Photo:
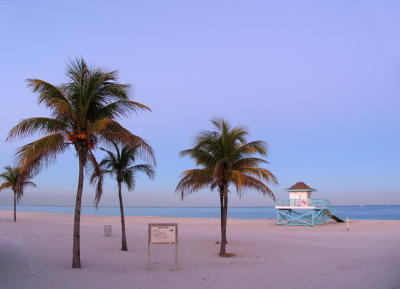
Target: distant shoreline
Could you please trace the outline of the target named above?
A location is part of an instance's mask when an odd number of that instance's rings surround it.
[[[126,215],[125,218],[146,218],[167,219],[196,220],[202,220],[211,219],[219,221],[221,217],[195,217],[173,216],[168,216],[146,215]],[[19,213],[26,214],[47,214],[57,216],[61,216],[65,215],[73,217],[73,213],[46,212],[40,211],[22,211],[18,212],[17,210],[17,217]],[[235,218],[227,217],[230,219],[237,221],[260,221],[264,220],[269,221],[275,221],[277,217],[270,218],[264,217],[266,218]],[[400,223],[400,219],[350,219],[350,221],[382,221],[389,222],[394,221]],[[116,215],[89,214],[82,213],[81,216],[96,217],[103,217],[120,218],[120,216]],[[9,212],[12,214],[12,210],[6,210],[0,209],[0,213]],[[334,221],[330,220],[331,223],[335,223]],[[314,226],[319,228],[319,225]]]
[[[132,208],[219,208],[219,206],[140,206],[126,205],[123,207]],[[336,207],[381,207],[379,206],[388,207],[386,206],[400,207],[400,204],[370,204],[366,205],[362,204],[356,204],[352,205],[333,205]],[[25,205],[18,205],[16,206],[29,207],[73,207],[73,204],[69,205],[64,205],[58,204],[54,205],[44,204],[31,204]],[[229,206],[229,208],[274,208],[274,206]],[[119,205],[99,205],[98,208],[116,207],[119,208]],[[0,204],[0,208],[3,206],[13,206],[12,202],[7,204]],[[82,205],[82,207],[96,207],[93,205]]]
[[[141,207],[125,206],[125,216],[145,216],[166,217],[189,218],[220,218],[220,211],[219,207]],[[334,206],[335,211],[340,218],[344,219],[348,217],[353,220],[400,220],[400,205],[376,205],[374,206]],[[266,206],[264,207],[229,207],[228,214],[228,218],[237,219],[276,219],[276,211],[274,207]],[[17,212],[40,212],[49,213],[74,214],[74,206],[63,205],[59,206],[52,206],[48,205],[42,206],[26,205],[17,206]],[[81,213],[83,215],[112,216],[120,216],[120,211],[118,206],[101,206],[97,209],[93,206],[82,206]],[[13,210],[13,206],[9,205],[0,205],[0,211],[9,211]]]

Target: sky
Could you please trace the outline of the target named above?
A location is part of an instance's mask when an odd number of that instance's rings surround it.
[[[124,191],[125,204],[132,206],[218,206],[218,193],[203,189],[182,201],[174,191],[182,171],[196,167],[192,159],[179,157],[179,151],[190,148],[197,132],[211,128],[210,120],[223,117],[233,125],[243,125],[250,130],[249,140],[264,140],[269,144],[268,167],[277,177],[280,186],[270,186],[277,198],[288,198],[288,193],[284,189],[301,180],[319,190],[312,196],[329,200],[336,205],[370,204],[400,204],[400,118],[399,114],[400,98],[400,1],[392,1],[166,1],[18,1],[0,0],[0,6],[0,96],[1,100],[0,167],[11,164],[16,149],[34,138],[5,142],[9,130],[24,118],[48,115],[48,111],[37,103],[37,97],[26,85],[26,78],[38,78],[57,85],[66,81],[65,71],[68,61],[82,57],[91,65],[109,71],[119,69],[120,82],[133,84],[130,94],[133,99],[149,106],[153,111],[136,114],[120,120],[123,125],[149,142],[156,152],[157,163],[155,180],[138,175],[136,189],[132,192]],[[72,149],[34,178],[37,188],[27,188],[21,205],[74,205],[78,174],[78,162]],[[274,202],[251,189],[240,199],[232,188],[230,196],[232,206],[271,206]],[[118,205],[116,181],[108,177],[105,182],[105,193],[101,205]],[[84,205],[93,204],[93,188],[85,184]],[[9,204],[13,201],[11,191],[0,191],[0,204]],[[96,156],[101,159],[103,154],[96,150]]]

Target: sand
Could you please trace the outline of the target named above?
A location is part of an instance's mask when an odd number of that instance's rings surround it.
[[[232,258],[222,258],[217,255],[219,247],[216,243],[219,239],[219,219],[140,217],[126,217],[127,227],[128,252],[120,252],[120,217],[100,216],[81,216],[81,257],[83,269],[71,269],[73,215],[17,212],[17,223],[12,222],[12,212],[0,211],[0,289],[9,289],[124,288],[172,288],[176,289],[205,288],[280,288],[289,289],[293,288],[390,289],[400,288],[400,221],[352,221],[350,231],[346,231],[346,225],[332,222],[324,226],[313,227],[277,227],[274,220],[232,220],[228,225],[228,251],[237,254]],[[153,222],[177,222],[179,226],[179,270],[173,271],[174,246],[170,245],[153,245],[153,271],[147,271],[147,224]],[[113,224],[113,237],[104,237],[103,224]]]

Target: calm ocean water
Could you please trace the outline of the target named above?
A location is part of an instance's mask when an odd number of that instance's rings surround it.
[[[220,209],[217,207],[125,207],[125,214],[128,216],[154,216],[177,217],[212,218],[220,218]],[[400,220],[400,205],[389,205],[387,206],[335,206],[335,211],[338,216],[344,218],[348,217],[351,219],[368,219],[391,220]],[[276,212],[274,207],[232,207],[228,209],[228,217],[243,219],[271,219],[276,217]],[[27,212],[40,212],[55,213],[74,214],[74,206],[18,206],[16,211]],[[118,216],[120,214],[119,207],[112,207],[110,206],[100,207],[96,210],[94,207],[86,206],[82,206],[82,214]],[[12,205],[0,205],[0,210],[13,210]]]

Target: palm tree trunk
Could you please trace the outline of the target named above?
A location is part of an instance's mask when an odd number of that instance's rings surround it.
[[[73,244],[73,253],[72,268],[81,268],[80,253],[80,224],[81,208],[81,204],[83,187],[84,171],[83,172],[85,161],[85,157],[84,152],[80,151],[79,154],[79,172],[78,185],[76,199],[75,210],[74,221]]]
[[[120,207],[121,220],[122,234],[122,245],[121,250],[126,251],[128,250],[127,246],[126,235],[125,226],[124,213],[122,197],[121,188],[121,182],[118,182],[119,197]]]
[[[14,191],[14,222],[16,222],[16,203],[17,195],[16,191]]]
[[[221,243],[222,241],[222,232],[223,228],[222,223],[223,225],[222,218],[224,210],[223,207],[224,209],[224,201],[223,186],[221,186],[220,189],[220,213],[221,223],[220,221],[221,225]],[[225,244],[227,244],[227,241],[225,241]]]
[[[224,256],[226,253],[226,245],[227,241],[226,234],[227,214],[228,194],[227,189],[227,185],[223,185],[223,191],[222,189],[223,195],[222,207],[221,214],[221,244],[219,256]]]
[[[220,213],[221,223],[220,221],[221,229],[221,243],[222,241],[222,223],[223,209],[223,205],[224,203],[223,198],[224,200],[223,193],[223,189],[221,185],[219,189],[220,193]]]

